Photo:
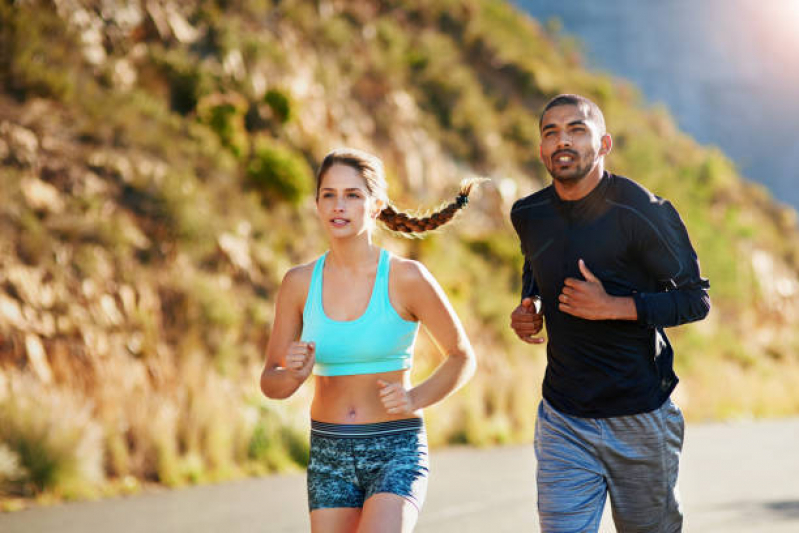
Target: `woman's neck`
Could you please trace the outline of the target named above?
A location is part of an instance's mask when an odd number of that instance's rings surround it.
[[[328,254],[328,262],[332,259],[334,266],[338,268],[342,268],[355,271],[360,269],[367,265],[371,265],[379,259],[380,248],[371,242],[371,239],[348,239],[334,241],[330,243],[330,250]]]

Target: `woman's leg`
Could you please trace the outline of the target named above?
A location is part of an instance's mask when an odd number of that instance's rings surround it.
[[[311,529],[312,533],[355,533],[357,530],[359,519],[361,512],[361,508],[323,508],[314,510],[310,513]]]
[[[357,529],[357,533],[408,533],[412,532],[416,524],[419,512],[416,506],[404,497],[389,493],[378,493],[366,500]]]

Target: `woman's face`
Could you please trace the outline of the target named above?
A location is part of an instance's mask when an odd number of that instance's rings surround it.
[[[322,177],[318,194],[317,205],[318,214],[323,226],[332,238],[344,238],[371,232],[380,207],[380,202],[370,195],[365,182],[356,169],[350,166],[341,164],[333,164]]]

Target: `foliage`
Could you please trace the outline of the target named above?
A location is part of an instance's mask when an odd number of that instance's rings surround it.
[[[410,205],[439,201],[465,173],[490,176],[459,221],[422,241],[380,240],[379,244],[424,263],[437,278],[461,318],[478,354],[479,372],[463,391],[426,411],[430,442],[483,445],[530,440],[546,359],[545,351],[519,342],[507,326],[508,314],[518,301],[521,256],[507,214],[513,199],[539,189],[549,179],[537,156],[539,108],[560,91],[585,93],[601,104],[615,141],[608,167],[637,180],[678,207],[712,285],[713,311],[707,321],[672,331],[685,410],[690,419],[797,412],[798,340],[792,297],[773,297],[799,270],[799,246],[795,212],[776,206],[764,191],[743,182],[725,156],[682,135],[664,109],[644,107],[635,88],[583,69],[573,44],[499,0],[336,2],[220,0],[181,3],[181,12],[197,31],[197,41],[185,42],[145,25],[127,33],[113,22],[114,10],[82,13],[103,28],[107,61],[96,67],[86,60],[69,2],[1,2],[0,15],[0,312],[0,398],[0,491],[4,495],[87,496],[99,486],[131,491],[145,482],[180,485],[295,468],[307,463],[307,385],[284,403],[263,399],[256,384],[275,311],[275,297],[282,277],[290,266],[316,258],[325,245],[313,215],[313,163],[335,145],[350,144],[378,153],[386,164],[393,202]],[[413,382],[423,379],[439,365],[442,355],[423,335],[417,347]],[[23,185],[33,178],[53,188],[56,200],[44,208]],[[114,72],[122,61],[137,74],[132,85],[116,88]],[[27,345],[41,337],[43,355],[35,365]]]
[[[249,182],[261,195],[266,202],[271,202],[283,200],[296,204],[313,192],[313,176],[310,167],[300,154],[286,147],[261,139],[256,145],[252,156],[247,166],[247,175]]]

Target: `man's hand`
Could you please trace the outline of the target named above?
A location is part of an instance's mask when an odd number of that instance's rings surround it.
[[[289,375],[300,382],[304,382],[310,374],[315,362],[315,342],[293,342],[289,347],[285,360],[286,370]]]
[[[629,297],[615,297],[607,294],[601,282],[588,268],[581,258],[578,262],[578,266],[586,281],[582,281],[574,278],[566,278],[563,289],[559,297],[559,309],[563,312],[581,318],[589,320],[618,319],[635,320],[637,316],[634,301]]]
[[[540,307],[537,309],[533,299],[528,297],[523,299],[521,303],[511,314],[511,327],[520,339],[530,344],[540,344],[544,342],[544,339],[540,337],[534,337],[542,330],[543,324],[543,316]]]
[[[411,414],[415,411],[410,393],[401,383],[397,382],[390,383],[378,378],[377,383],[380,388],[379,395],[385,409],[388,414]]]

